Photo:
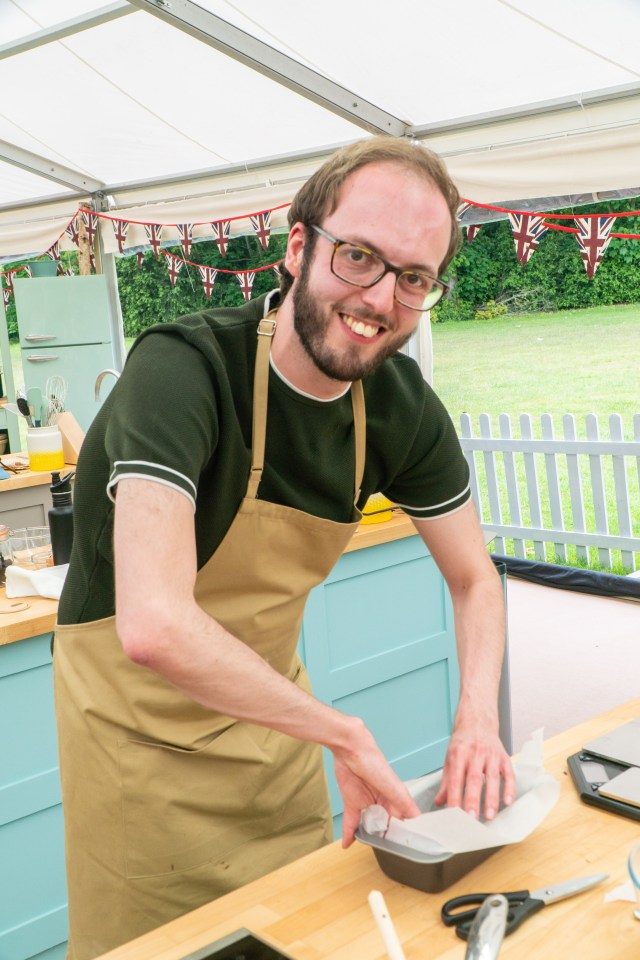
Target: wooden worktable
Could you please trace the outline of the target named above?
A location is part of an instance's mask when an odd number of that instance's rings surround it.
[[[337,842],[103,956],[109,960],[177,960],[243,926],[248,928],[300,960],[383,960],[386,955],[366,900],[372,888],[382,891],[408,960],[462,960],[466,947],[439,919],[439,909],[447,897],[467,892],[529,889],[579,876],[604,872],[611,877],[600,886],[571,899],[547,907],[502,942],[501,960],[576,960],[636,960],[640,955],[640,924],[632,916],[633,904],[626,902],[603,903],[604,893],[627,880],[626,857],[631,844],[640,838],[640,823],[580,803],[566,768],[566,757],[580,749],[586,741],[640,715],[640,698],[549,740],[545,746],[545,765],[561,782],[561,798],[541,826],[526,841],[502,849],[456,884],[439,894],[427,894],[391,881],[380,871],[371,849],[357,843],[345,852]]]

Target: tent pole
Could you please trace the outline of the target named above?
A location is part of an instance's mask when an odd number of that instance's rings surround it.
[[[117,277],[115,254],[106,252],[104,246],[100,229],[96,233],[97,242],[96,255],[97,259],[96,266],[98,272],[102,272],[105,277],[108,291],[111,339],[114,367],[118,372],[122,371],[126,358],[126,350],[124,336],[124,327],[120,301]],[[108,211],[109,207],[106,195],[98,192],[94,197],[95,208],[97,212]]]

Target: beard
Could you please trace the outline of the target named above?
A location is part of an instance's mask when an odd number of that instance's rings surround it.
[[[372,355],[370,351],[355,343],[338,351],[328,345],[326,337],[331,320],[331,312],[323,313],[309,284],[310,262],[311,257],[306,251],[297,281],[292,292],[294,328],[305,351],[319,370],[326,376],[336,381],[347,382],[361,379],[371,374],[387,359],[395,354],[409,339],[413,331],[390,339]],[[332,310],[346,313],[372,324],[388,326],[388,320],[363,309],[338,311],[339,305],[332,305]]]

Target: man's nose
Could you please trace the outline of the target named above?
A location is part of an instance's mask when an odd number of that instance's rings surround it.
[[[396,277],[392,272],[387,272],[377,283],[370,287],[362,289],[363,300],[368,307],[376,313],[381,314],[388,313],[393,309],[395,301],[394,297],[395,295]]]

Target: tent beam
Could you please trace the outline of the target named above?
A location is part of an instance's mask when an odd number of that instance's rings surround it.
[[[128,0],[132,5],[150,13],[169,24],[282,85],[370,133],[403,136],[407,134],[408,124],[324,76],[199,6],[188,0]]]
[[[67,167],[19,147],[6,141],[0,140],[0,159],[31,173],[62,185],[80,194],[93,193],[104,188],[103,183],[76,170]]]
[[[88,14],[82,15],[29,34],[17,40],[0,45],[0,60],[10,57],[64,38],[129,14],[135,12],[125,0],[119,0]]]

